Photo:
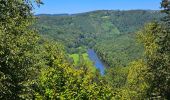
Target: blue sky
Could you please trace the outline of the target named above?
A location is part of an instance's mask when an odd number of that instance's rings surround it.
[[[56,14],[67,13],[71,14],[85,12],[96,10],[126,10],[139,9],[152,10],[156,10],[160,9],[160,4],[161,0],[41,0],[45,3],[39,8],[37,8],[33,11],[37,14]]]

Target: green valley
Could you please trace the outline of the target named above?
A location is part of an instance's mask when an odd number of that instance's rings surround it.
[[[160,3],[161,10],[97,10],[98,7],[103,6],[109,7],[109,3],[102,0],[87,0],[83,1],[77,0],[71,0],[67,1],[63,0],[58,1],[56,0],[47,1],[37,0],[0,0],[0,100],[170,100],[170,0],[161,0]],[[35,15],[34,12],[44,11],[49,13],[52,11],[52,7],[65,9],[72,6],[80,11],[87,3],[89,7],[95,8],[95,11],[73,14],[41,14]],[[129,0],[126,5],[129,7],[133,6],[138,8],[139,4],[143,6],[148,6],[149,3],[156,5],[152,2],[143,0],[135,3],[135,1]],[[37,9],[43,5],[45,1],[46,6],[39,11]],[[123,5],[119,4],[120,9],[124,9]],[[110,0],[110,2],[117,3],[121,2]]]
[[[140,10],[120,11],[105,10],[101,11],[96,11],[84,13],[69,15],[70,14],[63,15],[37,15],[38,17],[38,21],[36,25],[35,25],[38,29],[41,34],[42,35],[53,40],[55,40],[65,44],[68,53],[72,54],[77,53],[85,53],[87,52],[87,48],[93,48],[107,65],[111,67],[118,66],[125,66],[130,62],[134,60],[142,57],[142,52],[143,47],[135,42],[136,40],[136,31],[143,27],[145,23],[158,20],[164,16],[158,11],[150,11]]]

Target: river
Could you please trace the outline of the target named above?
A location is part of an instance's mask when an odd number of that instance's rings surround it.
[[[100,71],[101,75],[104,75],[105,71],[105,67],[101,60],[99,58],[95,51],[92,49],[88,49],[88,54],[89,58],[93,61],[96,68]]]

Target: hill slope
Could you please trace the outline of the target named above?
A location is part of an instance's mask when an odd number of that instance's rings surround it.
[[[70,15],[66,14],[56,15],[38,15],[38,21],[36,25],[36,26],[42,35],[48,38],[54,39],[54,40],[62,42],[67,47],[67,51],[72,54],[75,53],[85,53],[87,48],[91,48],[95,49],[100,56],[103,61],[110,66],[124,66],[129,62],[140,57],[142,52],[142,47],[138,44],[136,43],[135,36],[135,32],[141,28],[144,24],[154,20],[156,20],[163,16],[157,11],[132,10],[128,11],[118,11],[106,10],[102,10],[100,11],[96,11],[84,13]]]

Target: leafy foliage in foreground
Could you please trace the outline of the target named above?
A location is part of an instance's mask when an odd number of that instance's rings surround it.
[[[101,77],[99,73],[95,73],[89,70],[89,65],[80,60],[84,57],[79,58],[81,63],[78,67],[73,65],[69,60],[68,54],[65,52],[64,47],[60,43],[42,39],[30,26],[34,18],[31,12],[32,8],[31,1],[27,0],[0,0],[0,11],[5,13],[0,14],[0,99],[8,100],[33,99],[76,99],[80,100],[89,99],[89,100],[93,99],[110,100],[115,99],[119,100],[156,99],[170,99],[170,85],[169,87],[170,79],[170,38],[169,31],[170,27],[169,22],[169,6],[170,2],[167,0],[163,0],[162,5],[165,9],[164,11],[167,15],[162,22],[154,22],[146,25],[142,30],[138,32],[138,37],[140,41],[144,47],[144,58],[136,61],[131,62],[127,67],[115,67],[115,69],[109,69],[104,77]],[[39,3],[42,3],[38,0],[35,0]],[[108,18],[107,16],[102,18]],[[114,77],[113,81],[111,77]]]
[[[11,0],[5,1],[7,0],[1,0],[0,3],[0,12],[2,12],[1,16],[0,17],[0,89],[0,98],[3,99],[10,99],[8,98],[15,99],[19,99],[19,97],[18,96],[25,87],[23,87],[23,82],[27,81],[29,79],[30,75],[30,71],[37,66],[37,61],[38,63],[40,59],[36,57],[36,54],[34,57],[34,52],[36,52],[37,41],[39,37],[38,36],[34,31],[35,30],[28,30],[30,25],[33,20],[33,17],[30,11],[32,6],[25,1],[15,1]]]
[[[151,77],[149,81],[149,82],[151,86],[150,87],[148,90],[148,94],[149,94],[151,98],[155,98],[158,99],[162,98],[166,99],[170,98],[169,94],[170,94],[169,88],[170,89],[169,85],[170,81],[170,73],[169,75],[170,69],[170,65],[169,67],[170,61],[170,47],[169,49],[170,44],[169,27],[164,23],[160,24],[156,23],[152,23],[145,27],[145,29],[141,32],[143,33],[139,33],[145,48],[145,52],[146,60],[148,67],[148,74],[149,72]]]

